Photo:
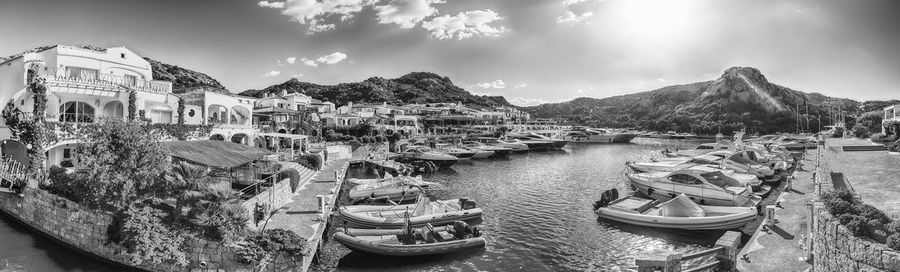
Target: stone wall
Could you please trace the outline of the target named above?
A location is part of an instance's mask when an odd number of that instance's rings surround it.
[[[282,181],[278,182],[274,186],[267,189],[254,197],[244,201],[242,205],[247,211],[251,219],[250,225],[253,229],[262,225],[262,221],[257,224],[254,218],[254,216],[257,205],[267,205],[268,209],[266,213],[268,215],[291,200],[293,193],[290,183],[290,179],[283,179]]]
[[[281,271],[301,270],[302,257],[288,258],[278,256],[258,267],[237,261],[233,252],[221,242],[208,241],[196,238],[186,240],[185,251],[188,255],[189,265],[185,267],[173,267],[168,264],[151,265],[147,264],[134,264],[117,253],[122,248],[107,241],[107,231],[113,220],[112,214],[87,209],[76,203],[39,189],[27,188],[22,196],[0,192],[0,210],[43,235],[51,238],[66,246],[107,261],[136,269],[150,271]]]
[[[818,159],[814,174],[816,185],[814,190],[815,202],[811,204],[811,224],[809,236],[811,243],[809,250],[813,257],[814,271],[900,271],[900,252],[890,249],[884,244],[873,241],[868,238],[855,236],[832,215],[828,211],[821,199],[821,194],[833,191],[834,187],[830,179],[831,175],[826,165],[819,164]]]

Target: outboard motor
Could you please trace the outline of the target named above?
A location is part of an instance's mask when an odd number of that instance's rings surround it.
[[[460,198],[459,201],[460,207],[465,210],[472,209],[476,208],[476,203],[474,200],[470,200],[466,198]]]

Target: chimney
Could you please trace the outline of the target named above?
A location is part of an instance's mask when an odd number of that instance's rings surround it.
[[[282,89],[282,96],[287,96],[288,93],[286,89]]]

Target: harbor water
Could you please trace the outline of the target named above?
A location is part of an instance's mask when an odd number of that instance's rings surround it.
[[[592,203],[598,199],[603,191],[613,187],[628,190],[625,175],[625,161],[644,160],[660,155],[659,149],[676,145],[695,147],[698,142],[675,142],[671,140],[655,140],[635,139],[640,144],[572,144],[557,152],[541,152],[512,155],[506,160],[465,161],[453,166],[451,170],[442,170],[427,180],[442,182],[448,188],[434,194],[438,198],[448,199],[464,197],[474,199],[485,212],[479,227],[489,243],[484,250],[442,256],[390,258],[353,252],[333,243],[325,247],[337,252],[337,264],[318,269],[326,271],[622,271],[635,270],[634,258],[641,255],[690,252],[710,248],[723,232],[696,232],[647,228],[600,220],[592,211]]]
[[[486,249],[456,254],[428,257],[387,258],[352,252],[333,242],[325,246],[336,255],[321,259],[333,259],[333,264],[320,264],[315,270],[328,271],[626,271],[634,269],[634,257],[646,254],[690,252],[710,247],[723,232],[686,232],[639,227],[598,220],[591,210],[591,206],[604,190],[614,187],[626,189],[624,161],[645,160],[658,155],[661,148],[673,147],[674,141],[636,139],[637,144],[572,144],[561,151],[515,154],[504,160],[477,160],[461,162],[449,170],[443,170],[428,179],[445,183],[446,189],[435,194],[439,198],[453,198],[466,197],[475,200],[484,211],[484,218],[479,227],[488,241]],[[122,271],[115,267],[73,251],[33,232],[4,215],[0,219],[0,271]],[[687,142],[681,146],[694,146],[697,142]]]

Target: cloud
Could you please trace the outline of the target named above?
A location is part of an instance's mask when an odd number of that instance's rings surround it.
[[[580,89],[575,92],[581,94],[585,92],[583,89]]]
[[[276,70],[273,70],[268,72],[263,75],[265,77],[275,77],[281,74],[281,72]]]
[[[541,104],[548,103],[548,101],[544,99],[530,98],[517,97],[508,100],[511,104],[519,106],[532,106]]]
[[[305,58],[301,58],[301,62],[308,66],[317,67],[318,67],[318,63],[317,63],[313,60]]]
[[[273,8],[279,9],[284,8],[284,2],[273,2],[263,1],[259,1],[258,4],[260,7]]]
[[[588,18],[593,16],[595,14],[592,12],[585,12],[578,15],[577,15],[572,11],[567,11],[565,16],[559,16],[557,20],[557,24],[573,24],[584,20]]]
[[[661,83],[663,83],[667,82],[667,80],[663,78],[659,77],[661,78],[657,78],[656,80]]]
[[[403,28],[411,28],[426,18],[438,12],[437,9],[431,6],[433,4],[444,3],[444,0],[392,0],[385,5],[375,6],[374,8],[377,12],[377,18],[380,24],[396,24]]]
[[[514,86],[515,89],[523,88],[528,86],[528,84],[526,84],[522,83],[524,84],[519,84]]]
[[[293,74],[292,73],[291,78],[296,78],[294,79],[302,77],[304,75],[301,73],[296,73],[298,74]]]
[[[422,23],[422,27],[430,32],[433,37],[439,39],[449,39],[456,38],[460,40],[477,36],[493,37],[501,34],[507,30],[501,26],[492,26],[490,24],[504,19],[495,12],[489,9],[484,10],[474,10],[461,12],[453,16],[447,15],[436,17]]]
[[[502,80],[499,79],[494,81],[476,84],[476,87],[484,89],[502,89],[506,88],[506,83]]]
[[[331,54],[322,56],[317,59],[316,62],[326,64],[335,64],[340,62],[347,58],[347,55],[343,53],[339,52],[336,52]]]
[[[282,14],[288,16],[294,21],[308,26],[308,32],[313,33],[327,31],[335,28],[334,20],[342,22],[347,21],[351,19],[364,8],[375,4],[376,0],[330,0],[326,1],[312,0],[286,0],[283,2],[272,2],[262,1],[257,4],[262,7],[280,9]]]
[[[285,59],[288,64],[293,64],[295,63],[297,58],[295,57],[289,57]]]
[[[481,92],[471,91],[469,92],[473,95],[480,96],[490,96],[493,94],[489,92]]]

